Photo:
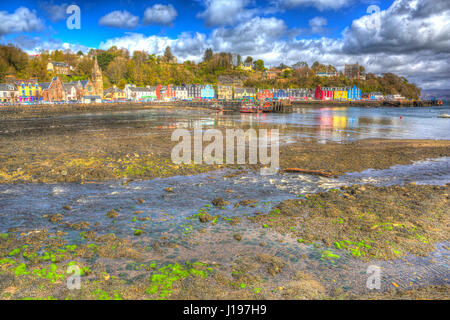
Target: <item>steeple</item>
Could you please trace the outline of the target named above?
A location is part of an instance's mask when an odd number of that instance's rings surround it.
[[[97,53],[94,58],[94,64],[92,72],[92,80],[95,90],[95,95],[97,95],[103,98],[103,81],[101,68],[99,67],[97,57]]]

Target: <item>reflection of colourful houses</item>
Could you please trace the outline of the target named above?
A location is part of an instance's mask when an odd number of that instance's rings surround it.
[[[348,90],[348,98],[346,99],[354,101],[357,100],[361,100],[361,90],[355,86],[352,87],[352,88]]]
[[[280,100],[285,99],[289,99],[289,94],[287,90],[279,89],[280,90],[275,90],[273,94],[273,99],[277,99]]]
[[[43,99],[41,94],[42,90],[42,89],[39,85],[36,80],[15,80],[15,83],[18,90],[18,98],[19,102],[37,102],[42,100]]]
[[[273,99],[273,93],[270,91],[266,89],[265,89],[258,92],[258,99],[262,101],[267,100],[269,100]]]
[[[215,92],[214,88],[210,85],[209,84],[202,87],[200,92],[200,96],[202,100],[214,100],[215,96]]]

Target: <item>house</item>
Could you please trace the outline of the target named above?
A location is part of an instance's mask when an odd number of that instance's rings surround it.
[[[273,92],[271,90],[265,89],[263,90],[259,90],[257,95],[258,99],[262,101],[269,100],[273,99]]]
[[[82,99],[82,103],[86,104],[95,103],[100,103],[102,102],[102,98],[99,96],[83,96]]]
[[[70,66],[67,63],[63,62],[49,62],[47,65],[47,72],[54,72],[55,74],[62,75],[69,75],[71,70]]]
[[[384,100],[384,97],[382,93],[378,92],[373,92],[371,93],[370,94],[370,100]]]
[[[316,76],[323,77],[338,77],[338,73],[337,71],[335,72],[318,72],[317,71]]]
[[[273,99],[280,100],[289,99],[289,92],[288,94],[287,90],[279,89],[278,90],[274,90],[273,97]]]
[[[65,99],[67,101],[77,101],[80,96],[78,93],[76,84],[70,83],[63,83],[63,87]]]
[[[214,100],[215,98],[215,91],[211,84],[210,86],[208,83],[208,85],[202,86],[200,96],[202,100]]]
[[[263,76],[268,80],[273,80],[279,78],[280,75],[282,71],[278,69],[274,68],[273,69],[267,70],[263,72]]]
[[[176,98],[176,90],[170,85],[166,86],[162,86],[162,85],[157,87],[157,91],[159,88],[159,98],[158,100],[168,101],[175,100]]]
[[[201,91],[202,87],[201,85],[193,84],[191,85],[186,85],[186,87],[188,94],[188,98],[189,100],[196,99],[201,99]]]
[[[388,100],[393,101],[391,100],[398,101],[404,100],[406,99],[405,97],[400,95],[401,94],[395,94],[393,95],[388,95],[386,96],[386,100]]]
[[[345,77],[349,79],[360,80],[366,80],[366,74],[363,72],[362,72],[360,67],[359,64],[346,64],[344,68],[344,73]]]
[[[348,97],[347,99],[352,101],[361,100],[361,90],[355,86],[354,86],[348,90]]]
[[[251,100],[255,100],[257,96],[255,88],[235,88],[234,93],[234,99],[242,100],[245,99]]]
[[[18,94],[18,101],[21,102],[37,102],[42,101],[42,97],[41,94],[42,90],[37,81],[38,80],[15,80],[15,87],[17,88]]]
[[[157,87],[152,87],[148,86],[144,87],[136,87],[136,85],[128,84],[126,84],[124,90],[125,97],[127,100],[140,101],[150,101],[157,100],[157,95],[156,93]]]
[[[115,84],[114,86],[104,90],[104,99],[110,101],[115,101],[124,100],[126,99],[126,95],[124,91],[119,89]]]
[[[178,86],[174,88],[176,94],[175,95],[176,100],[188,100],[188,92],[186,87],[184,86]]]
[[[15,85],[11,84],[0,84],[0,102],[15,103],[18,95],[18,91],[16,89]]]
[[[348,100],[348,92],[347,88],[343,87],[338,87],[335,92],[334,95],[334,99],[337,100]]]
[[[220,86],[220,84],[217,88],[217,96],[218,100],[232,100],[233,98],[233,88],[230,86]]]
[[[51,81],[52,82],[47,82],[41,83],[39,84],[41,88],[41,95],[43,100],[49,102],[65,101],[65,94],[62,81],[61,81],[59,77],[53,77]]]
[[[241,63],[238,68],[238,69],[246,71],[252,71],[253,69],[253,64],[251,63]]]

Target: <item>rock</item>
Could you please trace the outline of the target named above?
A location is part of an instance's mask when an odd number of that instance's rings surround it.
[[[51,214],[53,215],[48,215],[47,217],[48,221],[55,223],[61,221],[63,216],[60,214]]]
[[[242,240],[242,236],[239,234],[234,234],[233,238],[238,241],[241,241]]]
[[[68,205],[64,206],[63,205],[63,209],[68,210],[68,211],[72,210],[72,207]]]
[[[169,193],[173,192],[173,188],[171,187],[167,187],[164,189],[166,192],[171,192]]]
[[[200,222],[205,223],[209,222],[209,221],[213,220],[213,218],[210,214],[206,213],[207,214],[203,214],[199,216],[199,218]]]
[[[137,200],[137,201],[142,204],[145,203],[145,200],[140,198]]]
[[[139,236],[142,235],[143,231],[142,233],[142,230],[138,230],[140,229],[136,230],[135,229],[134,234],[135,236]]]
[[[120,214],[115,210],[113,209],[109,211],[106,215],[107,217],[111,219],[115,218]]]
[[[213,200],[212,199],[212,204],[217,207],[223,207],[229,204],[229,202],[224,200],[223,198],[217,198]]]

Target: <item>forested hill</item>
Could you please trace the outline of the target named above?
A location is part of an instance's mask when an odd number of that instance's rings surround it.
[[[211,49],[207,49],[200,64],[189,61],[177,63],[168,46],[163,56],[158,56],[141,51],[135,51],[132,55],[126,50],[113,47],[107,50],[91,50],[87,55],[80,52],[61,51],[43,52],[37,56],[30,56],[18,48],[11,45],[0,45],[0,82],[4,82],[5,76],[11,74],[19,78],[28,79],[35,78],[42,82],[48,81],[55,75],[47,71],[47,62],[52,61],[65,62],[73,68],[70,76],[60,76],[63,81],[86,79],[90,77],[93,64],[93,56],[97,54],[99,64],[103,72],[105,89],[115,84],[120,88],[124,87],[126,83],[132,83],[140,86],[161,84],[165,85],[198,84],[218,84],[219,75],[229,79],[237,79],[242,86],[261,88],[314,88],[318,85],[325,86],[339,87],[357,85],[363,93],[378,92],[385,94],[400,94],[408,98],[420,98],[420,89],[405,78],[388,72],[380,76],[368,73],[367,80],[349,80],[340,72],[337,77],[320,77],[315,74],[320,72],[337,70],[334,66],[326,66],[316,62],[310,66],[304,62],[297,63],[295,68],[283,65],[277,67],[278,72],[275,78],[268,80],[264,61],[260,60],[254,61],[252,57],[242,59],[239,55],[236,63],[244,62],[253,66],[254,70],[243,70],[234,66],[236,62],[230,53],[213,53]]]

